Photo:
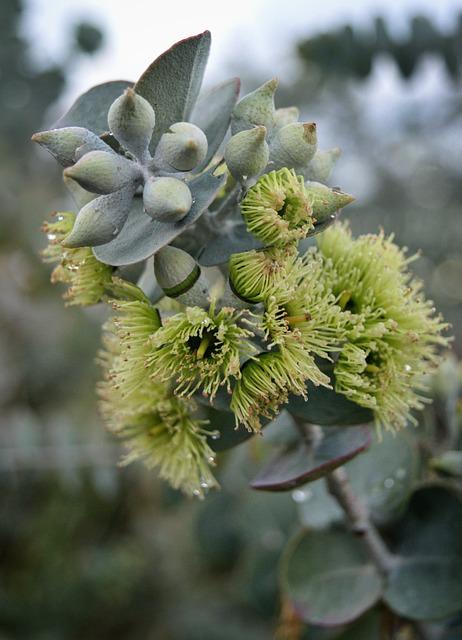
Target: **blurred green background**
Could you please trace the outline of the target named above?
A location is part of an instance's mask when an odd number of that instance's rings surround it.
[[[45,244],[38,227],[51,210],[70,206],[54,162],[29,143],[31,133],[45,126],[77,96],[72,91],[83,82],[85,70],[102,64],[114,33],[91,15],[70,16],[57,60],[43,58],[30,18],[37,14],[37,3],[20,0],[0,1],[0,476],[3,487],[0,499],[0,640],[95,640],[114,639],[199,640],[263,639],[272,637],[280,611],[276,577],[278,557],[288,534],[296,528],[296,506],[290,495],[253,494],[246,486],[260,455],[258,443],[239,447],[220,461],[223,491],[200,503],[184,499],[139,467],[118,469],[119,447],[106,435],[97,414],[94,386],[99,374],[94,363],[103,311],[65,308],[38,254]],[[212,80],[240,74],[247,92],[274,74],[273,65],[280,74],[279,106],[300,105],[304,118],[317,121],[321,147],[340,146],[344,152],[331,182],[358,196],[349,216],[356,232],[375,231],[382,225],[413,253],[421,248],[423,255],[413,268],[425,281],[428,294],[453,326],[456,353],[462,348],[462,223],[462,17],[453,6],[444,25],[434,19],[431,9],[421,16],[413,4],[399,30],[391,19],[379,17],[373,2],[360,23],[324,25],[317,33],[312,24],[304,36],[286,36],[286,54],[281,63],[269,49],[263,61],[250,63],[238,41],[221,53],[222,68],[214,67]],[[149,46],[151,59],[161,52],[154,37]],[[279,5],[271,1],[265,5],[275,20]],[[323,2],[335,17],[338,2]],[[43,41],[56,35],[40,27]],[[120,74],[115,68],[106,70],[110,80]],[[263,18],[253,29],[266,28]]]

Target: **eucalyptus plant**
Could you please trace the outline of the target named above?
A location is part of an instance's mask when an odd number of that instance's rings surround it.
[[[127,449],[123,464],[140,459],[174,487],[199,498],[218,485],[214,472],[217,454],[253,436],[277,428],[288,450],[258,476],[252,486],[258,490],[287,491],[326,475],[330,491],[344,510],[348,522],[362,537],[374,564],[360,586],[369,594],[350,620],[369,609],[384,594],[389,606],[397,610],[389,577],[407,571],[386,547],[365,510],[357,506],[341,466],[371,446],[370,423],[381,439],[407,427],[428,400],[428,378],[438,367],[450,340],[447,325],[424,295],[421,284],[408,267],[414,258],[382,232],[355,238],[339,213],[355,199],[339,188],[326,185],[340,150],[318,150],[316,124],[300,121],[297,107],[275,107],[276,78],[238,100],[239,81],[233,78],[205,92],[200,91],[210,45],[209,32],[179,42],[153,62],[136,83],[119,81],[102,84],[83,94],[53,128],[32,137],[64,166],[63,176],[77,209],[62,212],[43,226],[50,242],[43,257],[56,264],[51,280],[67,284],[66,303],[84,306],[104,302],[112,312],[103,326],[103,346],[98,356],[104,375],[98,386],[102,416],[111,432],[122,439]],[[327,625],[314,585],[300,584],[289,561],[288,597],[309,621]],[[332,532],[332,546],[348,544]],[[332,624],[345,623],[340,613]]]

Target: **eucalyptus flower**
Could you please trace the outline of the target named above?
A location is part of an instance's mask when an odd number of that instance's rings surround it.
[[[187,307],[184,311],[166,319],[163,326],[151,337],[151,352],[146,362],[148,367],[152,367],[163,380],[174,380],[175,392],[180,396],[190,397],[199,390],[212,400],[221,386],[225,385],[229,391],[231,380],[240,377],[240,361],[247,358],[255,351],[249,339],[254,333],[243,325],[250,322],[245,311],[238,311],[231,307],[224,307],[218,310],[212,305],[208,311],[198,307]]]
[[[313,214],[311,201],[306,191],[303,178],[297,176],[293,170],[284,168],[262,175],[254,186],[250,188],[241,204],[241,211],[248,230],[266,245],[282,245],[296,241],[307,236],[308,232],[314,228]]]
[[[70,233],[75,221],[75,214],[71,212],[57,212],[55,221],[43,223],[42,229],[47,235],[49,244],[46,249],[42,251],[42,257],[44,261],[57,264],[51,275],[52,284],[59,282],[69,285],[64,297],[67,305],[86,306],[93,305],[101,301],[102,297],[111,281],[113,268],[98,261],[90,248],[85,247],[76,249],[64,248],[61,244],[62,239]]]
[[[124,442],[128,452],[120,463],[126,465],[139,459],[150,469],[157,468],[160,477],[166,480],[176,489],[180,489],[187,494],[202,497],[208,489],[218,486],[211,469],[214,464],[214,453],[206,441],[210,433],[206,428],[207,422],[196,417],[197,405],[193,400],[181,398],[175,395],[168,384],[145,375],[129,395],[123,393],[123,387],[113,381],[122,379],[126,370],[125,355],[127,345],[121,344],[120,331],[110,320],[105,326],[104,348],[99,355],[99,361],[104,371],[104,378],[98,385],[101,412],[109,430]]]
[[[318,238],[318,248],[324,260],[323,277],[326,289],[334,294],[348,319],[347,338],[334,369],[337,391],[360,405],[373,410],[378,427],[393,430],[404,427],[408,421],[416,422],[411,410],[420,410],[426,400],[424,394],[424,377],[433,371],[440,361],[439,348],[448,346],[449,338],[443,335],[448,326],[436,312],[431,301],[426,301],[422,292],[422,284],[407,268],[416,256],[410,257],[382,232],[377,235],[363,235],[354,240],[347,225],[335,225]]]

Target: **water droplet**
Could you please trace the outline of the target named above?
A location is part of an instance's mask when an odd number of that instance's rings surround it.
[[[210,433],[210,436],[212,440],[216,440],[219,439],[221,434],[219,434],[221,433],[217,430]]]
[[[398,480],[402,480],[406,477],[407,473],[405,469],[404,468],[400,468],[396,470],[395,475]]]
[[[56,234],[50,233],[46,235],[48,236],[47,237],[49,241],[53,241],[56,240]]]
[[[64,216],[60,215],[57,216],[57,221],[61,222],[62,221],[64,220]]]
[[[404,369],[408,374],[412,369],[411,365],[407,364],[404,367]]]
[[[390,489],[394,486],[395,482],[393,478],[386,478],[384,482],[384,486],[386,489]]]
[[[312,496],[312,491],[309,489],[304,490],[300,489],[297,489],[292,492],[292,499],[297,503],[302,503],[308,501]]]
[[[193,493],[193,495],[197,497],[201,495],[201,491],[198,489],[194,489],[192,493]]]
[[[211,464],[215,462],[215,457],[213,456],[209,456],[207,459],[207,461]]]

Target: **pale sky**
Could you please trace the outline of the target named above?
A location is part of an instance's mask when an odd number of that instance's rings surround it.
[[[375,15],[384,15],[397,30],[405,30],[408,16],[421,12],[428,15],[440,26],[450,28],[458,12],[462,10],[462,0],[310,0],[232,0],[228,3],[224,0],[166,0],[162,2],[154,0],[25,0],[29,8],[24,24],[24,30],[34,43],[33,53],[38,62],[59,61],[66,48],[66,39],[74,24],[83,19],[91,20],[104,28],[106,35],[106,45],[101,53],[90,59],[82,59],[72,76],[64,101],[68,103],[93,84],[116,78],[135,80],[155,57],[180,39],[207,29],[212,31],[212,48],[208,70],[208,79],[220,80],[229,75],[229,71],[220,69],[232,56],[232,50],[238,49],[241,60],[249,60],[250,65],[267,69],[269,76],[284,73],[284,63],[291,54],[295,39],[347,22],[368,25]]]

